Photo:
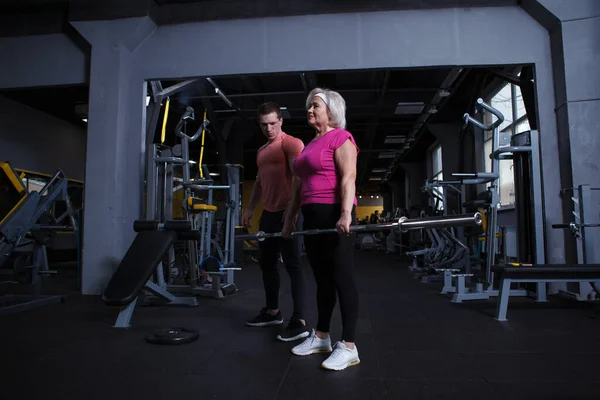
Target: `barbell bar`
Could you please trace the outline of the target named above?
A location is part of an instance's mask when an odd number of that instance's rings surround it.
[[[441,216],[409,219],[403,216],[396,222],[377,224],[355,225],[350,226],[350,232],[370,232],[386,230],[390,229],[399,231],[403,231],[423,229],[437,229],[462,226],[481,226],[483,217],[480,212],[470,214],[463,214],[451,216]],[[282,237],[282,232],[266,233],[261,230],[253,234],[243,234],[235,236],[235,240],[255,240],[262,241],[268,238]],[[292,236],[309,235],[313,235],[338,232],[336,228],[328,229],[316,229],[296,231],[291,233]]]

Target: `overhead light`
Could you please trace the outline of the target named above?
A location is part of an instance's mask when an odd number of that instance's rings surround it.
[[[359,195],[359,198],[362,198],[362,195]]]
[[[384,143],[389,144],[393,144],[404,143],[405,139],[406,141],[406,136],[402,135],[388,135],[390,136],[386,136]]]
[[[422,102],[404,102],[406,103],[399,102],[395,110],[395,114],[400,115],[420,114],[423,110],[426,105]]]
[[[371,199],[372,198],[375,196],[371,195]]]
[[[151,96],[147,95],[146,98],[146,106],[148,106],[150,102],[151,98]]]
[[[376,198],[378,199],[379,197],[377,194]]]
[[[191,164],[197,164],[197,162],[193,160],[192,160],[187,161]]]
[[[209,173],[210,176],[220,176],[220,173],[210,172],[212,173]]]
[[[392,159],[396,157],[396,153],[392,152],[387,152],[383,153],[379,153],[378,158],[381,159]]]
[[[434,105],[433,105],[429,108],[428,112],[431,114],[434,114],[438,112],[437,107]]]
[[[450,94],[450,92],[444,89],[441,89],[438,93],[439,97],[448,97]]]
[[[86,118],[82,118],[82,121],[86,123],[88,122],[88,119]]]

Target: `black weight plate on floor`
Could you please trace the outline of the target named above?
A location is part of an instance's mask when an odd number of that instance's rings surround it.
[[[159,344],[174,345],[190,343],[198,339],[199,335],[198,331],[193,329],[183,328],[177,327],[179,328],[171,328],[161,329],[154,332],[150,335],[146,337],[146,341],[152,344]]]

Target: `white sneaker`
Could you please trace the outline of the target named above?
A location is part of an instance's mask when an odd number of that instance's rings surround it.
[[[334,350],[332,354],[321,364],[322,368],[339,371],[351,366],[359,364],[360,360],[358,354],[357,348],[351,349],[347,347],[343,342],[337,342]]]
[[[323,339],[318,338],[315,333],[315,329],[312,329],[310,334],[303,342],[296,346],[291,349],[292,353],[296,355],[304,356],[317,353],[328,353],[332,351],[331,341],[330,337]]]

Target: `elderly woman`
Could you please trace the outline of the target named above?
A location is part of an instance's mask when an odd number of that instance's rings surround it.
[[[292,199],[284,221],[283,236],[289,238],[295,227],[295,219],[301,206],[304,219],[304,229],[325,229],[336,228],[338,233],[304,236],[304,242],[307,256],[311,265],[317,286],[318,323],[306,340],[292,349],[292,353],[301,356],[324,352],[333,352],[321,365],[325,369],[341,370],[360,362],[355,344],[355,337],[358,309],[358,292],[353,278],[354,236],[350,234],[350,225],[356,223],[355,207],[357,203],[355,195],[356,163],[359,150],[352,135],[345,129],[345,100],[336,92],[318,88],[311,91],[306,102],[308,122],[316,131],[315,137],[295,160],[294,166],[295,180]],[[343,327],[342,340],[332,348],[329,334],[330,324],[337,297],[339,298]]]

